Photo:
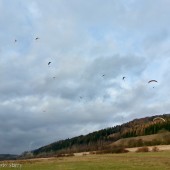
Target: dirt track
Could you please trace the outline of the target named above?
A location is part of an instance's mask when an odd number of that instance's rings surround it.
[[[149,150],[151,151],[153,147],[156,147],[160,150],[158,151],[163,151],[170,150],[170,145],[158,145],[156,146],[148,146]],[[134,148],[126,148],[127,150],[131,152],[134,152],[139,148],[141,147],[136,147]]]

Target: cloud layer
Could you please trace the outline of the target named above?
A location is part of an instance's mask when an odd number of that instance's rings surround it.
[[[170,51],[169,47],[170,39],[169,19],[170,11],[170,2],[167,0],[141,0],[137,1],[131,0],[127,1],[123,0],[118,1],[114,0],[101,1],[95,0],[90,1],[76,0],[67,1],[65,0],[52,0],[48,2],[44,0],[28,1],[14,0],[0,0],[0,75],[1,79],[0,88],[0,147],[1,153],[15,153],[19,154],[24,151],[36,148],[58,140],[72,137],[122,123],[133,119],[151,115],[168,113],[170,108],[169,89],[170,76],[168,74],[170,70],[169,64],[169,60]],[[158,83],[147,84],[150,79],[156,79]],[[122,80],[123,75],[127,78]],[[51,64],[47,65],[50,60]],[[37,36],[39,39],[35,40]]]

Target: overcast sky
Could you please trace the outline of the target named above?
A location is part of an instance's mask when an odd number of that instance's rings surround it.
[[[70,138],[79,135],[114,126],[138,118],[160,114],[169,113],[170,109],[170,27],[170,0],[49,0],[31,0],[27,1],[19,0],[0,0],[0,115],[0,153],[6,153],[19,154],[25,151],[34,149],[61,139]],[[157,80],[159,83],[147,83],[153,79]],[[38,36],[39,40],[35,40]],[[126,77],[123,81],[122,77]]]

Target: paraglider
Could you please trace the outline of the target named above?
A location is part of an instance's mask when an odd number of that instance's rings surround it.
[[[166,122],[164,121],[166,120],[161,117],[157,117],[152,120],[155,121],[160,120]]]
[[[148,81],[148,83],[154,82],[158,82],[155,80],[152,80]]]
[[[149,83],[147,84],[152,83],[158,83],[158,81],[156,80],[151,80],[147,82]],[[153,86],[153,88],[154,88],[154,87]]]

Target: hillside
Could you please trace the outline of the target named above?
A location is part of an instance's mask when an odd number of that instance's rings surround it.
[[[160,133],[150,135],[142,136],[133,137],[127,138],[122,138],[110,144],[110,146],[117,146],[132,147],[149,146],[155,145],[166,144],[170,144],[170,132],[165,131],[159,132]]]
[[[63,153],[71,153],[97,150],[101,150],[106,146],[111,144],[112,143],[124,138],[129,138],[133,137],[150,135],[159,133],[161,131],[170,131],[170,114],[166,114],[162,115],[159,115],[137,119],[134,120],[123,124],[93,132],[86,135],[77,136],[70,139],[61,140],[42,147],[34,150],[30,152],[25,152],[24,155],[27,155],[31,153],[32,156],[46,156]],[[151,142],[145,144],[150,145],[154,145],[154,142],[159,145],[160,140],[159,142],[155,140]],[[161,117],[166,121],[158,120],[160,119],[153,121],[155,117]],[[170,140],[166,140],[168,141],[163,141],[160,144],[170,144]],[[139,146],[142,145],[140,140],[138,144]]]

